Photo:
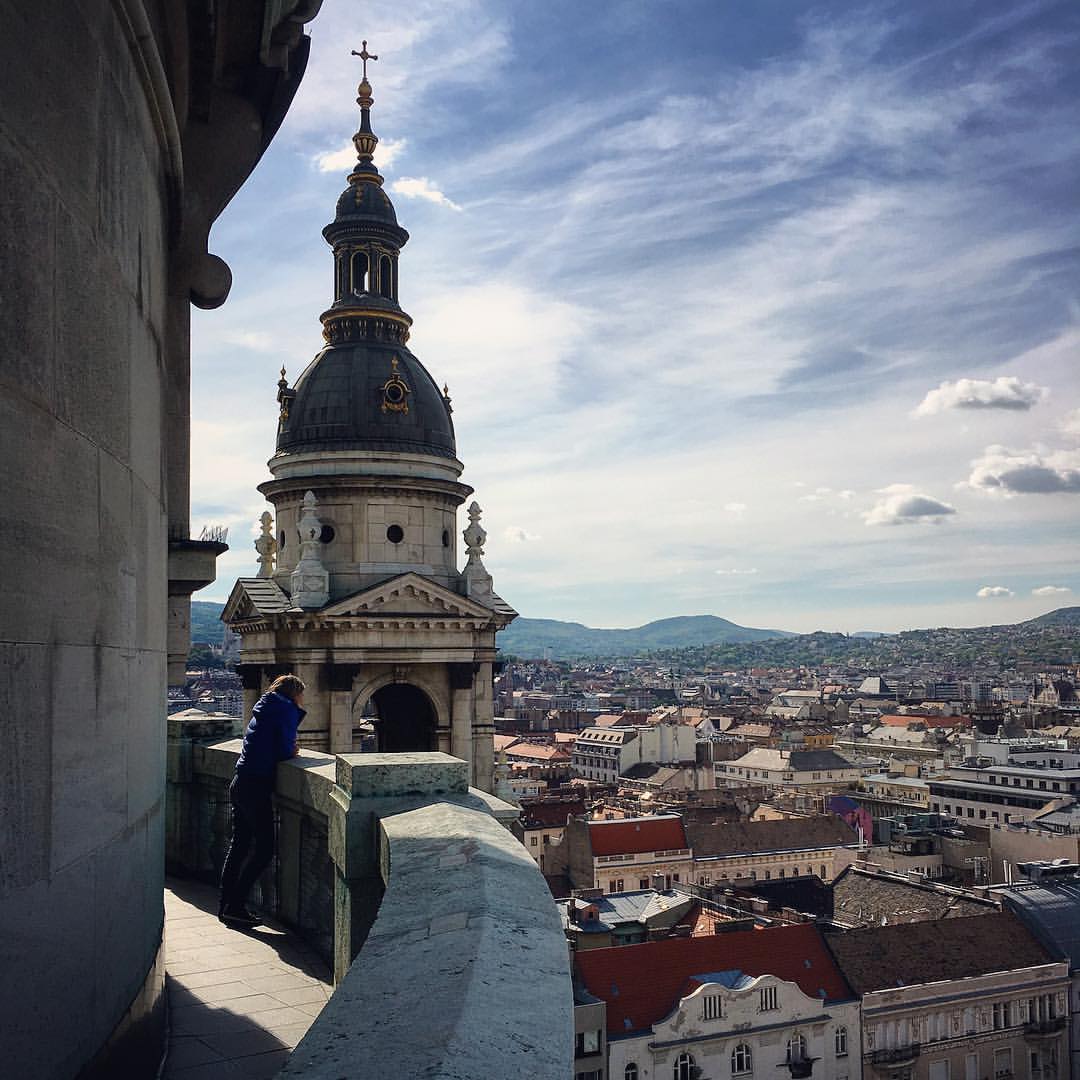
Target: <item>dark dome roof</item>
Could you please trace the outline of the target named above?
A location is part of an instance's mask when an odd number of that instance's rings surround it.
[[[382,186],[376,183],[361,181],[352,184],[340,195],[336,207],[336,220],[340,221],[353,219],[375,221],[396,226],[398,225],[395,208]]]
[[[298,379],[288,417],[277,437],[277,451],[289,452],[353,449],[413,453],[456,459],[456,442],[449,410],[441,392],[420,361],[403,346],[389,343],[350,342],[331,346],[319,353]]]

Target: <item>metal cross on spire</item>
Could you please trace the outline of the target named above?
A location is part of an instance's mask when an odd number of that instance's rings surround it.
[[[379,59],[377,55],[368,53],[366,40],[362,40],[362,51],[352,50],[351,55],[359,57],[362,61],[363,65],[363,72],[362,77],[366,80],[367,76],[366,65],[369,60],[375,61]]]

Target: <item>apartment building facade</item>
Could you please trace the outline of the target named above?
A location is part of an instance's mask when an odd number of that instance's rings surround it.
[[[873,927],[830,936],[828,944],[843,974],[862,1002],[862,1065],[864,1077],[897,1080],[1065,1080],[1068,1076],[1068,963],[1056,960],[1012,914],[993,913],[937,923],[932,921]]]

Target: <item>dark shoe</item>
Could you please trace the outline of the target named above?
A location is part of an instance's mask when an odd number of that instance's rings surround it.
[[[219,915],[220,921],[227,925],[239,928],[251,928],[261,924],[261,919],[244,908],[223,910]]]

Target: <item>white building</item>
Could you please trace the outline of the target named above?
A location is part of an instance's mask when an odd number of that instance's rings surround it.
[[[803,788],[810,787],[835,788],[853,785],[859,780],[863,770],[832,749],[786,750],[763,747],[756,747],[739,758],[726,762],[718,762],[715,767],[717,787],[765,786],[781,788]]]
[[[861,1077],[859,1009],[815,925],[805,924],[760,930],[656,941],[630,947],[587,951],[574,955],[579,985],[578,1002],[604,1025],[593,1041],[607,1033],[607,1075],[610,1080],[692,1080],[697,1077],[719,1078],[808,1077],[849,1080]]]

